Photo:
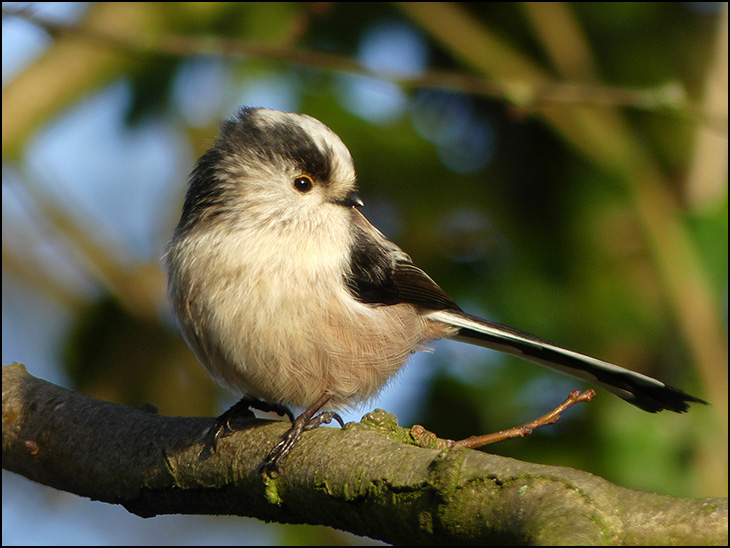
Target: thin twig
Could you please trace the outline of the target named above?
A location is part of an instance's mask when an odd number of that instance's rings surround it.
[[[479,448],[488,444],[529,435],[537,428],[555,423],[560,419],[563,412],[577,403],[591,401],[596,394],[592,388],[584,392],[575,389],[564,402],[545,415],[528,423],[505,430],[490,434],[470,437],[459,441],[438,438],[420,425],[414,425],[411,430],[411,434],[417,445],[432,446],[443,448],[452,448],[463,447],[473,449]]]

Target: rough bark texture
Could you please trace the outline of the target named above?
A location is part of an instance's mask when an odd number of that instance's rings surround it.
[[[397,544],[623,544],[646,545],[687,544],[727,544],[727,499],[684,499],[630,490],[577,470],[526,463],[463,448],[446,450],[417,447],[409,429],[398,427],[393,415],[377,410],[343,429],[321,428],[306,434],[284,463],[278,478],[264,478],[257,468],[287,428],[287,423],[251,419],[238,424],[236,433],[221,440],[215,454],[206,449],[206,433],[214,418],[167,417],[125,406],[104,402],[30,376],[22,365],[3,366],[3,467],[43,484],[97,500],[124,505],[130,512],[147,517],[171,513],[240,515],[281,522],[323,524]]]

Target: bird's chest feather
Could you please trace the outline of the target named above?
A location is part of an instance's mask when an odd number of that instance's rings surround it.
[[[253,334],[265,329],[286,334],[292,330],[311,329],[312,323],[334,306],[333,299],[345,294],[344,272],[347,266],[347,239],[333,234],[318,240],[303,235],[299,238],[257,238],[255,234],[246,234],[209,247],[203,255],[208,258],[193,266],[205,271],[192,277],[198,280],[203,280],[197,292],[191,296],[195,305],[205,311],[217,328],[227,331],[249,331]]]

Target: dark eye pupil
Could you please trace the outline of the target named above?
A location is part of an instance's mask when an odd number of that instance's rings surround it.
[[[294,186],[298,191],[303,192],[307,192],[311,190],[313,183],[311,179],[307,176],[299,176],[294,181]]]

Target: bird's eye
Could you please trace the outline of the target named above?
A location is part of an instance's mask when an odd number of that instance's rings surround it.
[[[295,178],[293,184],[295,189],[303,193],[309,192],[313,187],[313,181],[311,177],[307,175],[302,175]]]

